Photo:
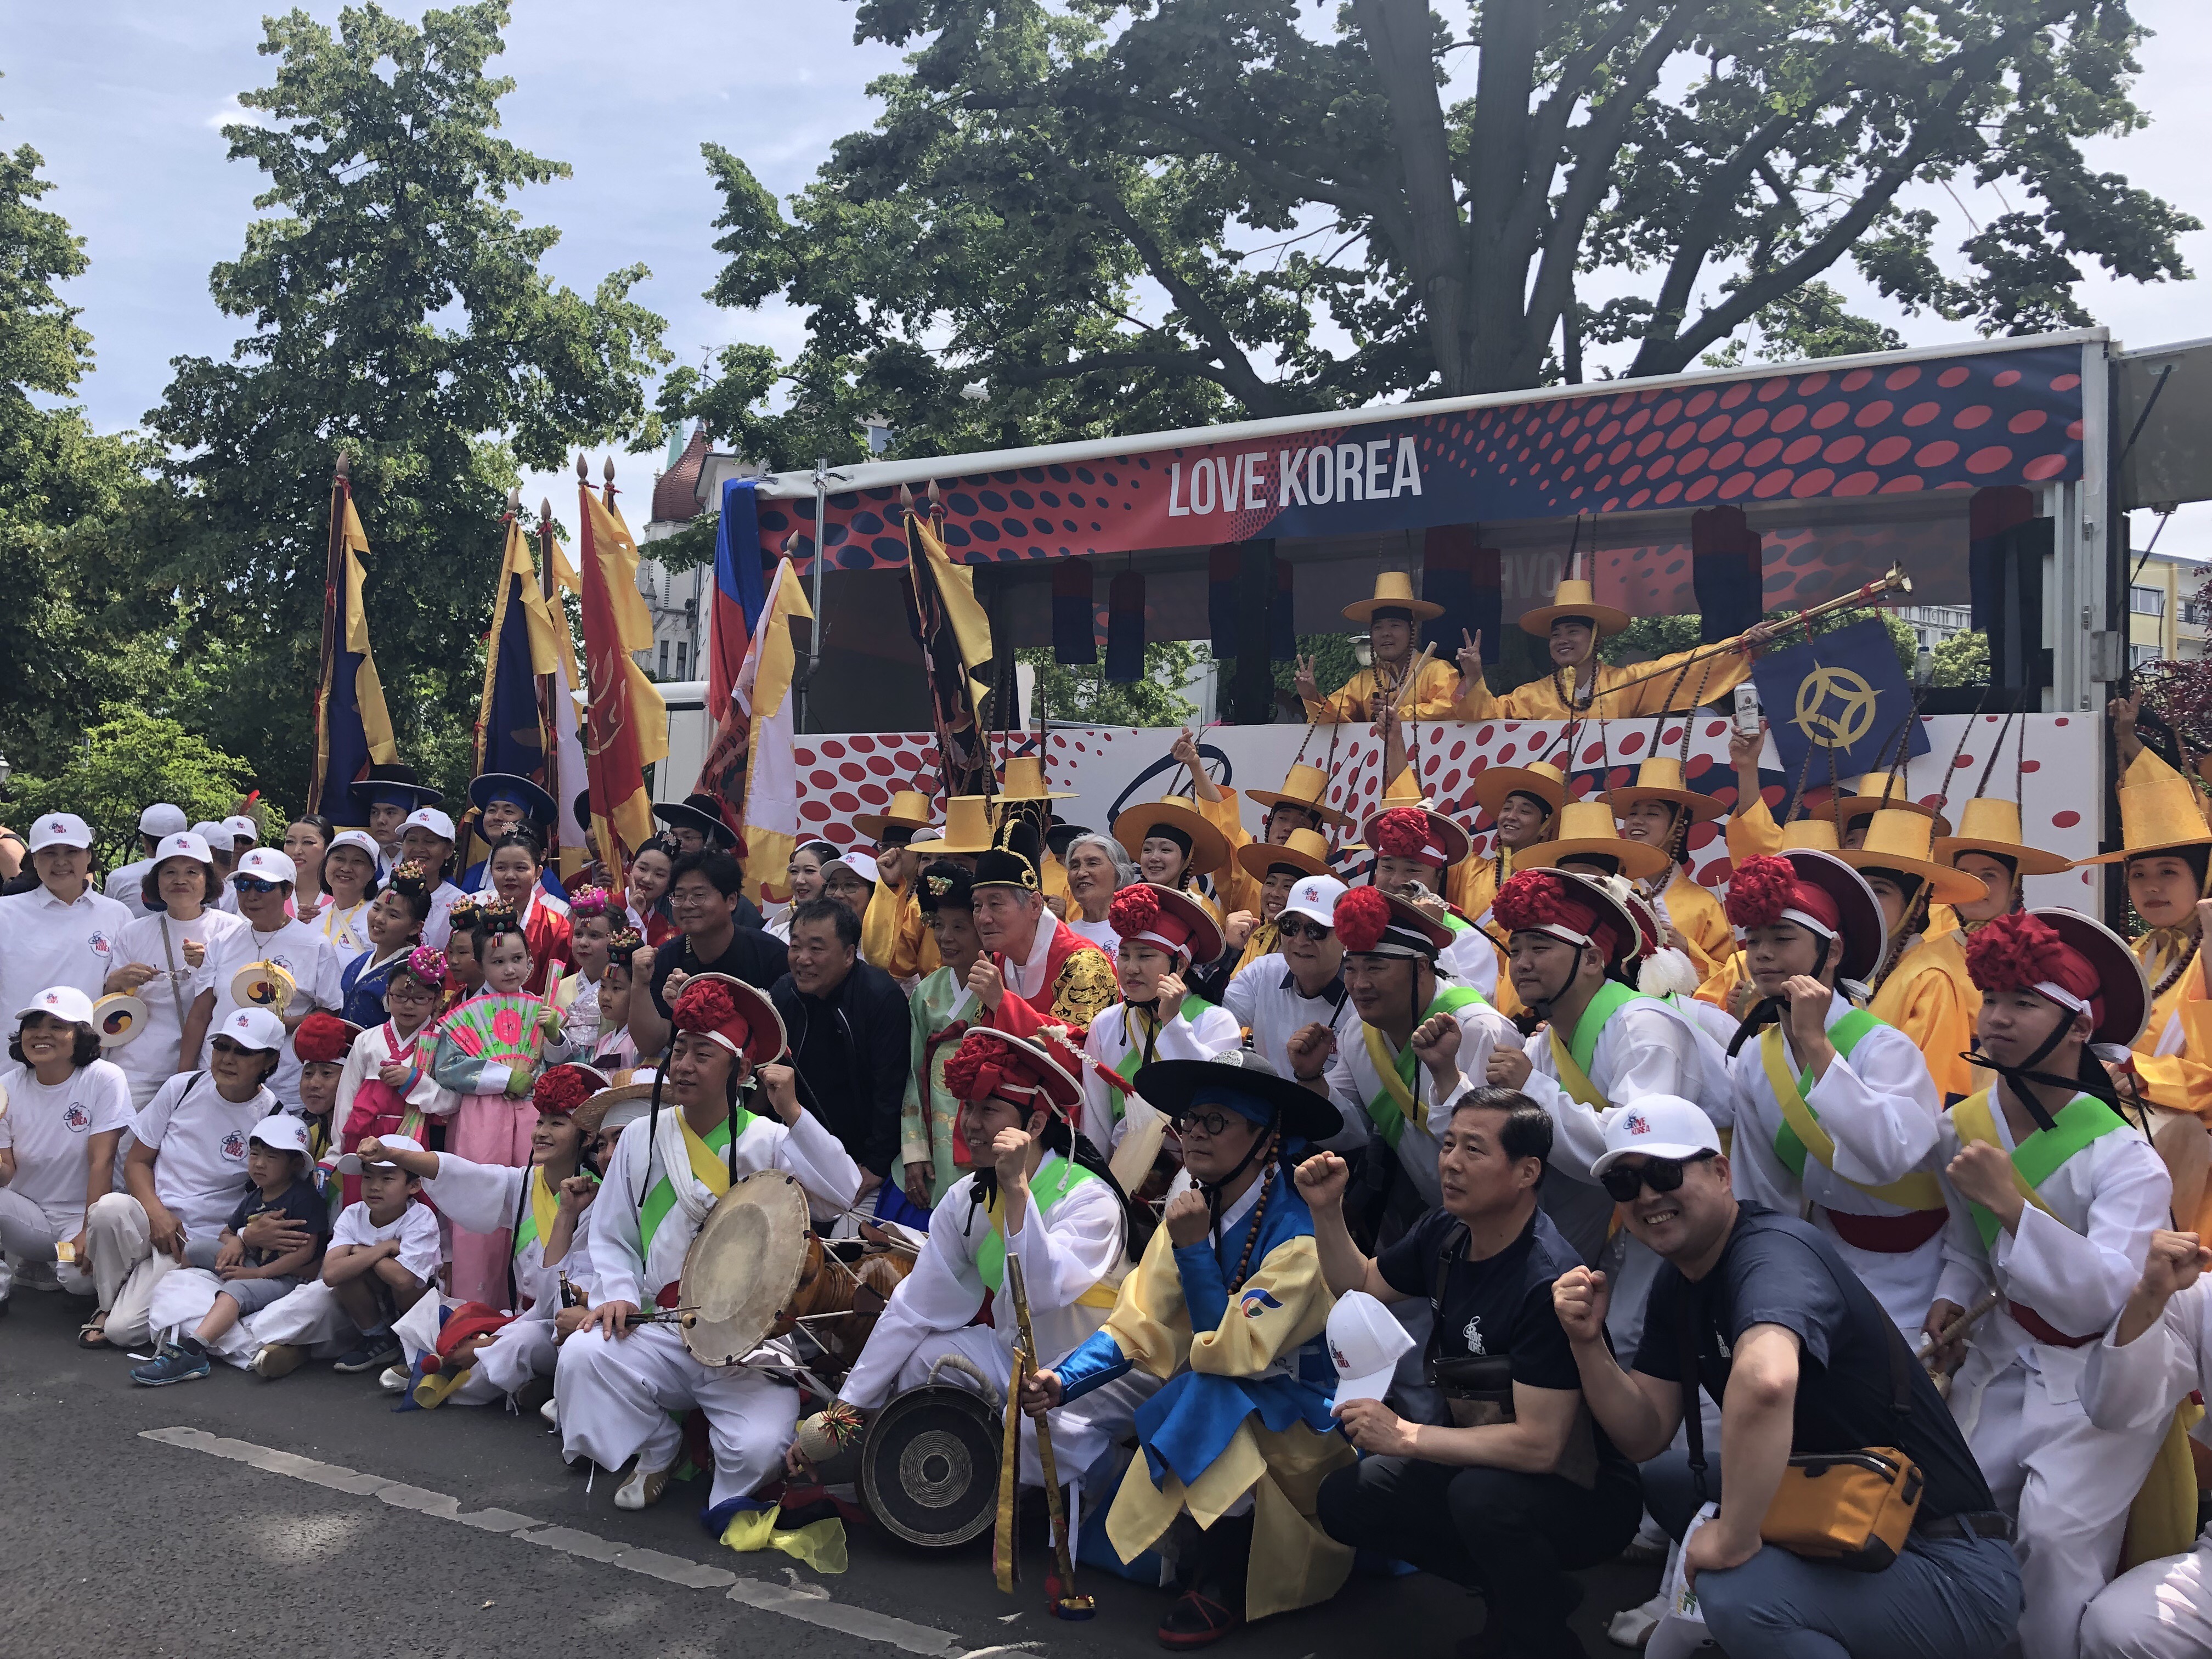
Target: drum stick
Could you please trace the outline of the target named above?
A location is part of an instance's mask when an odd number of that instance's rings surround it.
[[[1040,1468],[1046,1492],[1054,1555],[1054,1571],[1047,1582],[1048,1611],[1062,1620],[1085,1620],[1096,1612],[1094,1598],[1076,1594],[1066,1516],[1047,1419],[1040,1415],[1036,1429]],[[1012,1294],[1020,1337],[1021,1382],[1036,1370],[1036,1351],[1021,1261],[1018,1255],[1010,1251],[1005,1258],[1006,1281]]]
[[[1927,1332],[1914,1357],[1924,1364],[1937,1349],[1960,1336],[1995,1308],[2000,1299],[1998,1291],[1991,1287],[1940,1332]]]

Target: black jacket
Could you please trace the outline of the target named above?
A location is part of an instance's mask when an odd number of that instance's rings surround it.
[[[801,1103],[820,1118],[861,1166],[891,1180],[900,1150],[902,1112],[910,1047],[910,1023],[906,995],[887,973],[857,957],[845,978],[826,999],[802,995],[787,972],[771,987],[770,996],[786,1024]]]

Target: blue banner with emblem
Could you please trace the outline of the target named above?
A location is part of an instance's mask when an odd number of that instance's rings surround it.
[[[1903,759],[1926,753],[1930,746],[1921,721],[1912,719],[1913,694],[1890,633],[1882,621],[1870,619],[1763,656],[1754,665],[1753,676],[1784,775],[1809,789],[1856,778],[1900,761],[1899,738],[1905,740]]]

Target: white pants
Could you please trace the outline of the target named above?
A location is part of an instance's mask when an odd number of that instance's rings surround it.
[[[1131,1431],[1135,1410],[1162,1385],[1160,1380],[1135,1370],[1051,1413],[1049,1422],[1056,1472],[1062,1486],[1080,1487],[1082,1475],[1115,1443]],[[983,1394],[1002,1412],[1012,1376],[1012,1358],[990,1328],[973,1326],[925,1336],[900,1370],[895,1388],[900,1393],[928,1384],[939,1358],[952,1355],[966,1359],[989,1380],[989,1389],[978,1390],[975,1377],[959,1366],[948,1364],[935,1370],[935,1382],[957,1384]],[[1023,1484],[1042,1487],[1043,1481],[1033,1421],[1025,1417],[1021,1428],[1019,1479]]]
[[[2190,1552],[2144,1563],[2109,1584],[2091,1604],[2081,1623],[2081,1643],[2083,1659],[2200,1659],[2212,1650],[2212,1529],[2207,1529]]]
[[[54,1263],[55,1248],[66,1237],[37,1204],[4,1188],[0,1188],[0,1253],[28,1263]],[[63,1288],[76,1295],[93,1295],[95,1285],[88,1270],[82,1264],[56,1265],[56,1277]],[[5,1295],[12,1277],[6,1263],[0,1261],[0,1295]]]
[[[213,1271],[188,1267],[173,1270],[161,1278],[150,1297],[147,1319],[154,1340],[173,1342],[179,1335],[195,1330],[210,1312],[222,1282]],[[240,1367],[248,1364],[256,1346],[241,1319],[208,1348],[210,1355]]]
[[[2163,1422],[2145,1431],[2118,1433],[2096,1429],[2078,1400],[2078,1381],[2087,1363],[2081,1352],[2040,1347],[2037,1355],[2049,1357],[2047,1369],[2034,1369],[2019,1359],[2003,1367],[1962,1405],[1954,1389],[1954,1406],[1998,1507],[2016,1518],[2015,1543],[2025,1596],[2020,1640],[2024,1659],[2076,1659],[2084,1611],[2113,1577],[2130,1509],[2164,1436]]]
[[[556,1356],[552,1322],[541,1319],[519,1319],[497,1331],[489,1343],[480,1346],[465,1382],[447,1396],[447,1404],[489,1405],[513,1395],[534,1376],[553,1376]],[[393,1323],[393,1333],[402,1343],[405,1364],[410,1366],[436,1345],[441,1307],[458,1307],[459,1303],[426,1294]]]
[[[339,1356],[349,1348],[357,1331],[331,1288],[317,1279],[299,1285],[284,1297],[244,1322],[249,1335],[245,1349],[247,1359],[258,1347],[281,1344],[307,1346],[317,1358]]]
[[[634,1456],[641,1470],[668,1469],[678,1461],[682,1447],[681,1415],[696,1406],[705,1413],[715,1468],[709,1505],[746,1498],[781,1474],[784,1455],[794,1439],[800,1398],[797,1389],[744,1366],[709,1367],[694,1358],[669,1325],[646,1325],[611,1340],[597,1331],[579,1331],[560,1346],[556,1382],[565,1458],[587,1456],[608,1470],[619,1469]]]
[[[112,1346],[134,1346],[149,1341],[152,1333],[149,1315],[155,1291],[163,1279],[179,1264],[166,1253],[152,1249],[149,1219],[140,1201],[126,1194],[112,1192],[95,1201],[88,1210],[86,1247],[100,1307],[107,1310],[106,1341]]]

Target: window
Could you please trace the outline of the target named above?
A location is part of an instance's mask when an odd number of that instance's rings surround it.
[[[2134,585],[2130,590],[2130,611],[2136,614],[2161,617],[2165,613],[2166,596],[2163,590]]]
[[[658,661],[656,678],[665,681],[669,677],[670,641],[663,638],[659,643]]]
[[[2201,600],[2185,600],[2181,601],[2179,611],[2180,620],[2185,623],[2194,626],[2204,626],[2207,620],[2208,605]]]
[[[680,682],[686,678],[686,665],[687,642],[679,641],[675,643],[675,678]]]
[[[2136,644],[2130,647],[2130,667],[2140,667],[2159,659],[2160,653],[2158,646]]]

